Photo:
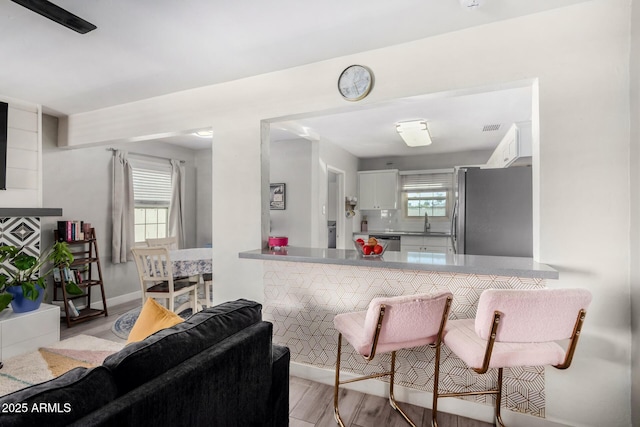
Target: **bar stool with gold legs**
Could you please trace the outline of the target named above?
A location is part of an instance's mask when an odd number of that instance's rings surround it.
[[[468,366],[478,373],[483,374],[491,368],[498,368],[497,388],[493,390],[471,391],[444,393],[439,393],[438,374],[434,378],[434,397],[432,426],[437,427],[437,398],[447,397],[489,394],[495,394],[495,421],[498,426],[504,426],[500,413],[502,392],[503,369],[524,366],[553,366],[558,369],[567,369],[571,364],[586,313],[592,297],[587,289],[563,289],[507,290],[489,289],[482,293],[479,300],[475,319],[450,320],[445,328],[444,344]],[[555,341],[569,340],[566,349]]]
[[[389,401],[392,407],[400,413],[410,425],[416,426],[397,404],[394,395],[394,390],[396,351],[402,349],[428,345],[435,347],[436,357],[438,359],[442,337],[452,300],[452,295],[449,291],[435,294],[424,294],[373,298],[366,311],[337,314],[334,319],[335,328],[339,332],[335,376],[334,399],[334,414],[336,421],[340,426],[345,426],[339,414],[338,399],[340,385],[357,381],[389,376]],[[340,364],[343,336],[366,361],[371,361],[377,353],[391,353],[391,365],[389,371],[382,372],[342,381],[340,381]]]

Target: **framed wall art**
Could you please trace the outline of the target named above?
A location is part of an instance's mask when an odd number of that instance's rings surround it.
[[[286,183],[274,183],[270,185],[270,210],[286,210]]]

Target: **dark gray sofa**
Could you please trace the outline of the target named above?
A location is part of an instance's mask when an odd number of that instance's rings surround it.
[[[146,426],[288,426],[289,376],[289,349],[272,344],[272,325],[261,318],[261,304],[241,299],[216,306],[195,314],[184,322],[154,334],[143,341],[129,345],[119,352],[108,357],[102,365],[93,369],[77,368],[53,380],[12,393],[0,399],[0,408],[26,408],[23,412],[9,411],[0,412],[0,426]]]

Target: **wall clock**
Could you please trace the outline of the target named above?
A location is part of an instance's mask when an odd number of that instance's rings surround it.
[[[373,86],[373,75],[370,69],[361,65],[351,65],[344,70],[340,75],[338,81],[338,88],[341,95],[348,101],[357,101],[362,99],[369,94]]]

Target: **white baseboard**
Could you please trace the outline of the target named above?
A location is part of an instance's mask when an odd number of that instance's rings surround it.
[[[142,305],[142,300],[141,291],[136,291],[130,293],[110,298],[107,299],[107,308],[110,307],[121,304],[136,300],[139,300]],[[91,304],[91,308],[99,310],[103,309],[103,305],[101,301],[98,301]],[[84,305],[79,305],[78,303],[77,308],[81,309],[85,307]]]
[[[142,291],[136,291],[127,294],[114,297],[107,299],[107,307],[113,306],[125,303],[136,300],[140,301],[141,306],[142,304]],[[92,303],[92,308],[97,308],[93,306],[97,304],[97,307],[102,307],[102,305],[99,301],[98,303]]]
[[[438,411],[444,412],[493,424],[494,412],[493,407],[455,398],[443,398],[438,400]],[[294,376],[333,386],[335,381],[335,371],[295,362],[290,363],[290,373]],[[504,424],[515,427],[562,427],[566,425],[543,418],[517,413],[503,409],[501,414]],[[433,397],[432,393],[397,385],[394,388],[394,395],[397,401],[403,402],[431,409]],[[342,385],[342,387],[364,393],[382,397],[388,397],[388,383],[375,379]],[[356,378],[353,374],[341,372],[341,380]]]

